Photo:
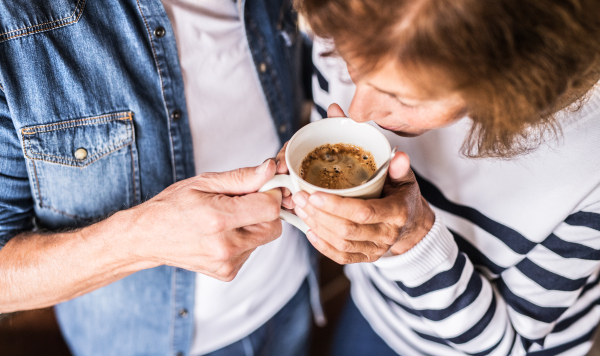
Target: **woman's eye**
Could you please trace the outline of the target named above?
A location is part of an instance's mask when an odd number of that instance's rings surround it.
[[[401,100],[396,97],[396,99],[400,104],[402,106],[408,108],[414,108],[417,106],[407,104]]]

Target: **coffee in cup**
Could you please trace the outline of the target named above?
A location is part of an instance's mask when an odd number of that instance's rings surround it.
[[[279,187],[284,187],[288,189],[294,194],[301,190],[311,194],[319,191],[345,197],[365,199],[378,198],[382,191],[387,173],[387,169],[380,171],[373,179],[366,183],[343,189],[336,189],[324,188],[309,182],[299,176],[303,160],[318,147],[329,145],[334,147],[338,142],[358,147],[371,156],[375,167],[377,167],[390,159],[391,146],[383,134],[376,128],[366,123],[358,123],[348,118],[329,118],[314,122],[303,127],[290,139],[285,154],[285,160],[290,174],[281,174],[274,177],[258,190],[262,192]],[[279,218],[290,223],[305,233],[310,229],[298,216],[282,209]]]
[[[321,188],[332,189],[345,189],[355,187],[363,183],[375,172],[377,167],[374,159],[371,153],[359,146],[345,143],[338,143],[336,144],[325,144],[316,148],[307,155],[302,162],[300,168],[300,177],[306,181]]]

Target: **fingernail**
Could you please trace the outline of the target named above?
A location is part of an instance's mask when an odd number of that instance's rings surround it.
[[[311,197],[310,195],[309,201],[311,204],[317,207],[320,207],[324,205],[324,199],[319,195],[312,195]]]
[[[298,192],[300,193],[293,195],[292,199],[296,205],[301,207],[305,207],[307,200],[303,193],[302,192]]]
[[[276,170],[278,170],[280,165],[280,161],[278,159],[276,162]]]
[[[308,215],[301,207],[297,206],[296,205],[295,211],[297,216],[301,218],[302,219],[304,219],[308,217]]]
[[[319,237],[313,232],[311,231],[313,230],[309,230],[306,235],[309,240],[311,240],[315,241],[319,239]]]
[[[261,174],[265,172],[269,164],[270,160],[271,159],[269,159],[262,164],[256,168],[256,174]]]

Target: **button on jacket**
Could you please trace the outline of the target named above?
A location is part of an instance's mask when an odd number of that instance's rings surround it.
[[[0,0],[0,247],[19,233],[36,227],[54,230],[87,225],[113,212],[145,201],[175,182],[193,176],[195,169],[181,73],[173,31],[160,0],[57,0],[41,2],[22,0]],[[93,292],[57,306],[56,311],[63,331],[73,351],[79,355],[187,355],[193,334],[193,318],[186,317],[193,312],[195,274],[179,268],[164,266],[141,271]],[[304,39],[297,31],[296,20],[288,0],[244,0],[239,3],[251,52],[264,93],[281,142],[287,141],[299,126],[299,115],[304,93],[301,86]]]

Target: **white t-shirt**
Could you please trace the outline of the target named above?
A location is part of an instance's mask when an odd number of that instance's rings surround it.
[[[250,53],[236,3],[224,0],[189,0],[185,2],[162,0],[175,32],[184,82],[197,173],[226,171],[241,167],[258,165],[278,152],[280,144]],[[300,232],[284,222],[282,237],[268,244],[257,248],[232,282],[222,282],[198,273],[196,281],[196,295],[194,311],[195,327],[191,355],[200,355],[222,348],[250,334],[277,313],[295,294],[309,272],[309,264],[307,244]]]

